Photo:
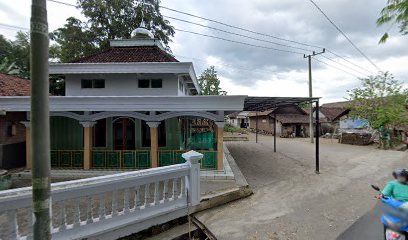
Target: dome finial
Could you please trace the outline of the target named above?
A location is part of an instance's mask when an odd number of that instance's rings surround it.
[[[132,32],[132,38],[147,38],[154,39],[154,35],[146,28],[144,20],[144,13],[145,7],[144,2],[146,1],[142,0],[141,3],[141,11],[142,19],[139,27]]]

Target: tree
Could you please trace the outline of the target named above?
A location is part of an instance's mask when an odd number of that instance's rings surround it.
[[[12,43],[2,35],[0,33],[0,59],[3,59],[8,58],[11,52],[12,47]]]
[[[78,58],[89,55],[98,51],[96,39],[96,35],[92,31],[88,30],[85,23],[80,20],[73,17],[67,18],[67,23],[61,28],[59,28],[50,34],[50,38],[56,42],[56,44],[53,44],[50,49],[50,54],[52,58],[57,59],[62,62],[69,62]]]
[[[383,24],[391,23],[391,27],[395,24],[399,24],[399,32],[403,35],[407,35],[408,33],[408,0],[388,0],[386,5],[382,10],[380,14],[380,16],[377,20],[377,25],[380,26],[385,25]],[[383,36],[381,38],[379,42],[380,43],[385,43],[387,40],[389,36],[388,32],[385,32]]]
[[[16,65],[15,63],[11,63],[7,58],[6,56],[4,59],[0,61],[0,73],[2,73],[12,75],[19,75],[20,71]]]
[[[365,79],[361,79],[362,83],[361,87],[348,91],[350,103],[350,110],[351,108],[350,117],[365,119],[369,122],[371,127],[380,131],[381,132],[386,131],[400,125],[407,124],[408,122],[407,105],[408,93],[408,89],[404,89],[401,83],[394,79],[394,78],[390,73],[386,72],[375,76],[371,76]]]
[[[4,36],[0,35],[0,60],[3,67],[3,73],[6,68],[10,67],[10,70],[13,70],[11,74],[17,75],[24,78],[29,78],[30,70],[30,44],[29,37],[28,33],[22,32],[21,31],[16,34],[16,39],[13,41],[7,40]]]
[[[227,92],[222,90],[219,86],[220,84],[220,80],[217,75],[217,71],[216,71],[214,66],[211,66],[205,70],[204,71],[199,77],[198,80],[200,88],[200,95],[227,95]]]
[[[160,0],[145,0],[146,3],[141,4],[139,0],[78,0],[78,9],[79,7],[88,21],[84,22],[72,17],[67,19],[67,22],[64,27],[58,29],[52,33],[52,39],[61,47],[59,52],[57,48],[51,49],[55,56],[60,58],[62,62],[70,61],[82,56],[87,55],[101,49],[106,49],[109,45],[109,40],[114,39],[130,39],[133,31],[140,26],[143,21],[145,23],[145,27],[151,31],[157,39],[161,40],[167,47],[175,32],[169,21],[165,20],[160,12]]]

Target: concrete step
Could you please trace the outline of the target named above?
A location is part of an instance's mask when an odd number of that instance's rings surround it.
[[[198,228],[192,223],[191,222],[190,227],[188,223],[185,223],[185,224],[177,226],[159,234],[152,237],[145,239],[148,240],[169,240],[177,238],[183,235],[196,230]]]

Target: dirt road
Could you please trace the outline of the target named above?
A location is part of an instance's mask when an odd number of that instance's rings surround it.
[[[248,142],[232,143],[228,144],[229,149],[247,180],[254,190],[255,194],[248,198],[201,213],[197,216],[202,222],[221,239],[303,239],[323,240],[334,239],[356,220],[375,205],[373,198],[374,193],[368,186],[373,183],[383,186],[390,179],[392,169],[403,166],[408,167],[408,153],[404,152],[378,150],[371,146],[365,147],[339,144],[334,140],[321,139],[321,175],[314,174],[314,145],[310,144],[307,139],[277,139],[278,153],[273,153],[273,138],[268,136],[260,136],[260,143]]]

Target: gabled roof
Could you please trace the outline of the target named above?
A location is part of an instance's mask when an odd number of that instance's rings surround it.
[[[349,113],[350,111],[350,109],[339,107],[320,107],[320,112],[330,121],[335,121],[339,119],[341,117]]]
[[[277,114],[276,117],[277,121],[278,121],[284,124],[289,123],[295,124],[304,123],[308,123],[310,122],[310,118],[309,115],[293,114]]]
[[[233,113],[226,115],[230,118],[236,118],[240,112],[234,112]]]
[[[352,101],[341,101],[343,102],[338,102],[328,103],[322,104],[321,107],[332,108],[348,108],[348,107],[351,102]]]
[[[291,114],[298,115],[296,114],[303,115],[310,115],[306,111],[297,105],[293,104],[289,105],[286,105],[274,108],[271,108],[267,110],[263,111],[258,111],[258,116],[267,116],[273,114]],[[248,117],[255,117],[257,114],[257,112],[250,112],[248,115]],[[289,112],[285,111],[288,109],[296,109],[294,110],[298,112]]]
[[[326,117],[328,121],[335,121],[342,117],[342,116],[347,115],[350,111],[349,106],[351,102],[352,101],[343,101],[341,102],[337,102],[322,104],[319,109],[322,114]]]
[[[23,79],[18,77],[0,73],[0,96],[29,96],[30,94],[30,84],[29,80]]]
[[[267,116],[274,112],[275,109],[276,111],[276,108],[275,108],[273,109],[272,109],[264,111],[259,111],[258,113],[256,112],[250,112],[248,115],[248,117],[256,117],[257,115],[260,116]]]
[[[98,53],[88,56],[72,61],[72,63],[121,63],[144,62],[177,62],[179,61],[168,53],[157,46],[134,46],[132,47],[111,47],[108,49]]]

